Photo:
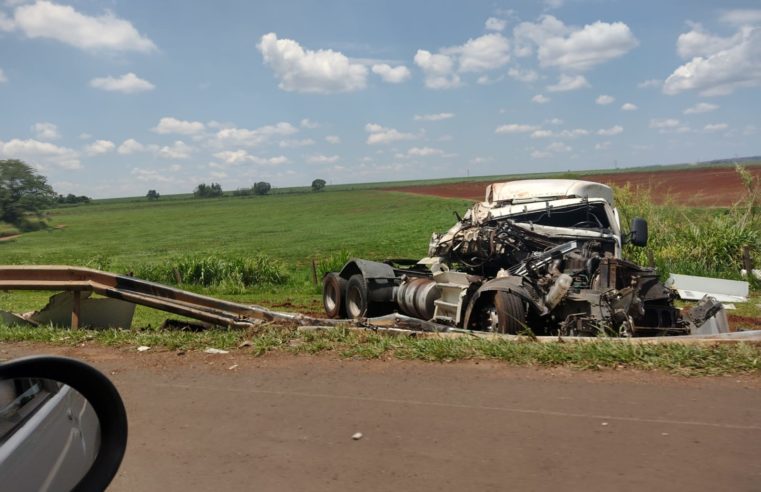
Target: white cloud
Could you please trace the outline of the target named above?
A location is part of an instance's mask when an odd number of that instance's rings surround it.
[[[548,138],[561,138],[572,139],[580,137],[589,135],[591,133],[587,130],[581,128],[571,129],[572,130],[567,129],[557,132],[551,130],[547,130],[541,129],[535,131],[531,134],[531,138],[537,139]]]
[[[538,80],[539,76],[537,72],[533,70],[527,69],[522,69],[515,67],[513,67],[508,70],[508,76],[516,80],[527,83],[533,82]]]
[[[458,71],[462,73],[467,72],[482,72],[492,70],[500,67],[506,64],[510,59],[510,45],[508,39],[501,34],[497,33],[490,33],[477,38],[470,39],[462,45],[441,49],[442,54],[458,57]]]
[[[704,30],[702,25],[698,23],[691,23],[692,30],[686,33],[680,34],[677,40],[677,53],[684,59],[691,59],[697,57],[709,56],[737,45],[743,34],[739,32],[733,36],[728,38],[724,38],[710,34]]]
[[[0,12],[0,31],[10,32],[15,29],[15,22],[10,18],[3,12]]]
[[[661,86],[663,82],[661,80],[657,79],[649,79],[638,83],[637,87],[641,89],[654,88],[659,87]]]
[[[503,75],[496,77],[492,77],[488,75],[484,74],[477,78],[476,83],[480,85],[491,85],[499,82],[504,79]]]
[[[506,28],[507,24],[507,20],[494,17],[489,17],[485,22],[485,26],[484,26],[486,30],[497,31],[502,31]]]
[[[687,115],[692,114],[697,114],[709,112],[713,111],[719,108],[719,105],[704,102],[700,102],[686,109],[682,112]]]
[[[122,52],[128,51],[151,52],[158,48],[147,36],[140,34],[130,22],[119,18],[109,11],[99,16],[88,16],[80,13],[70,6],[56,4],[45,0],[39,0],[33,4],[20,6],[15,10],[14,26],[30,38],[46,38],[62,42],[87,51],[98,51],[102,50]]]
[[[386,83],[400,83],[408,80],[411,76],[410,70],[404,65],[393,67],[387,64],[376,64],[372,66],[372,72],[381,77]]]
[[[677,119],[671,118],[662,118],[660,119],[651,119],[649,125],[650,128],[661,129],[666,129],[675,128],[679,126],[681,122]]]
[[[621,106],[621,110],[626,111],[635,111],[639,108],[635,104],[628,102],[626,103],[625,103]]]
[[[131,170],[131,174],[138,180],[144,182],[156,183],[154,182],[168,183],[174,181],[172,178],[163,174],[158,170],[154,169],[148,169],[136,167]]]
[[[58,146],[48,142],[43,142],[33,139],[21,140],[16,138],[6,142],[0,141],[0,156],[9,159],[20,159],[30,163],[44,170],[51,166],[69,170],[80,169],[81,165],[78,153],[72,149]]]
[[[307,157],[307,162],[314,164],[331,164],[336,162],[340,160],[340,156],[336,155],[332,155],[328,156],[328,155],[317,154],[315,155],[311,155]]]
[[[415,64],[423,70],[425,77],[425,86],[431,89],[448,89],[460,86],[460,77],[454,71],[454,61],[452,57],[440,54],[433,54],[426,50],[418,50],[415,55],[414,60]]]
[[[551,99],[541,94],[536,95],[532,97],[532,102],[540,104],[544,104],[549,103]]]
[[[511,134],[526,133],[535,131],[539,129],[539,127],[533,125],[521,124],[507,124],[499,126],[495,129],[495,133],[500,134]]]
[[[240,149],[233,151],[223,151],[215,153],[214,157],[224,162],[224,166],[213,162],[209,166],[213,168],[221,168],[229,166],[235,166],[246,163],[251,163],[263,166],[278,166],[289,162],[287,157],[281,155],[270,157],[263,157],[252,155],[245,150]]]
[[[269,141],[274,137],[288,136],[298,132],[298,129],[289,123],[285,122],[281,122],[274,125],[268,125],[252,130],[241,128],[222,128],[216,135],[217,142],[224,145],[233,145],[248,146],[252,147],[261,145]]]
[[[8,81],[8,80],[3,70],[0,67],[0,83],[4,83]]]
[[[719,20],[724,23],[736,26],[757,25],[761,24],[761,9],[736,9],[724,11],[720,16]]]
[[[292,148],[310,146],[315,144],[315,141],[312,139],[300,139],[302,140],[294,139],[288,140],[283,140],[278,143],[281,148]]]
[[[715,132],[725,130],[730,126],[726,123],[717,123],[715,124],[709,124],[705,125],[704,130],[704,131],[709,132]]]
[[[80,133],[79,138],[82,140],[88,140],[92,138],[92,135],[88,133],[84,132],[82,133]]]
[[[552,156],[550,152],[538,150],[533,150],[530,155],[533,159],[537,159],[546,158]]]
[[[172,159],[185,159],[189,158],[195,150],[193,147],[186,144],[182,140],[177,140],[171,145],[161,147],[158,151],[160,157]]]
[[[329,135],[325,137],[325,141],[328,143],[333,144],[339,144],[341,141],[340,137],[335,135]]]
[[[173,117],[162,117],[156,127],[152,128],[151,131],[160,134],[171,134],[194,135],[202,132],[205,128],[203,123],[195,121],[186,121],[177,119]]]
[[[428,147],[413,147],[408,150],[407,154],[411,156],[425,157],[434,156],[440,156],[444,154],[444,151],[440,149]]]
[[[679,119],[671,118],[650,119],[649,127],[658,130],[661,134],[676,133],[687,133],[693,131],[688,126],[682,125]]]
[[[604,142],[596,143],[594,149],[597,150],[605,150],[609,149],[612,145],[610,141],[606,141]]]
[[[578,90],[589,87],[591,86],[583,75],[570,76],[565,74],[561,74],[559,81],[553,85],[547,86],[547,90],[551,92],[564,92]]]
[[[600,95],[595,100],[596,104],[601,105],[608,105],[614,102],[615,98],[609,95]]]
[[[761,86],[761,28],[743,28],[737,35],[732,37],[733,44],[704,57],[699,55],[675,70],[665,81],[663,87],[663,93],[671,95],[693,90],[704,96],[718,96],[731,94],[735,89]]]
[[[300,121],[300,126],[303,128],[311,129],[315,129],[320,127],[320,124],[312,121],[307,118],[305,118]]]
[[[355,91],[365,89],[368,70],[364,65],[351,62],[346,56],[339,52],[331,50],[306,50],[300,46],[298,42],[290,39],[278,39],[276,33],[269,33],[262,36],[260,42],[257,47],[262,54],[265,64],[270,66],[276,76],[280,81],[278,87],[284,91],[323,94]]]
[[[537,139],[546,138],[550,138],[554,136],[554,133],[550,130],[536,130],[531,134],[531,138]]]
[[[613,136],[621,134],[624,130],[622,126],[618,125],[613,126],[613,127],[605,129],[599,129],[596,133],[601,136]]]
[[[108,140],[97,140],[89,144],[85,148],[85,152],[89,155],[93,156],[100,155],[111,152],[115,149],[115,144]]]
[[[544,0],[543,3],[546,9],[558,9],[562,7],[565,3],[565,0]]]
[[[558,153],[563,152],[570,152],[573,148],[561,142],[553,142],[547,146],[546,150],[549,151]]]
[[[409,133],[404,133],[392,128],[386,128],[374,123],[368,123],[365,127],[366,132],[368,132],[367,144],[371,145],[380,144],[385,144],[397,141],[408,140],[412,140],[417,138],[416,135]]]
[[[138,77],[134,73],[130,72],[119,77],[114,77],[110,76],[91,79],[89,85],[94,88],[107,91],[120,92],[128,94],[150,91],[156,87],[151,83]]]
[[[537,47],[543,45],[548,39],[565,36],[571,31],[563,22],[550,15],[540,17],[539,22],[522,22],[513,29],[516,55],[520,57],[526,57],[535,53]]]
[[[141,152],[145,150],[145,146],[136,140],[131,138],[122,142],[122,144],[117,148],[117,152],[122,155],[129,155],[134,153]]]
[[[462,45],[454,46],[440,49],[436,55],[426,50],[418,50],[413,61],[424,71],[426,87],[433,89],[447,89],[457,87],[461,84],[460,74],[471,72],[476,73],[490,71],[505,65],[510,59],[510,44],[507,38],[498,33],[492,33],[470,39]]]
[[[563,124],[563,120],[558,118],[553,118],[549,120],[548,123],[554,125],[559,125]]]
[[[556,67],[562,70],[585,71],[595,66],[622,56],[637,46],[638,42],[627,25],[622,22],[609,23],[598,21],[580,28],[570,27],[551,15],[544,15],[537,23],[525,22],[518,25],[514,30],[518,56],[528,56],[536,50],[540,65],[544,67]]]
[[[56,125],[52,123],[46,122],[35,123],[32,127],[33,132],[34,132],[37,139],[42,140],[52,140],[59,139],[61,136]]]
[[[443,112],[441,113],[431,114],[415,115],[413,120],[420,121],[439,121],[449,119],[455,116],[453,113]]]

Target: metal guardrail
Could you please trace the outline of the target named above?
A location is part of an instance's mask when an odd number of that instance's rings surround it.
[[[174,288],[161,284],[131,277],[87,268],[58,265],[12,266],[2,265],[0,269],[0,290],[45,290],[72,291],[74,295],[71,326],[77,329],[80,318],[80,292],[91,291],[108,298],[117,299],[165,311],[221,326],[249,328],[259,320],[270,321],[279,319],[293,321],[303,324],[335,324],[331,321],[297,314],[274,312],[260,306],[241,304],[222,300]]]

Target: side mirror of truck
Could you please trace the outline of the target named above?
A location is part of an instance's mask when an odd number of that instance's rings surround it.
[[[648,225],[646,220],[642,218],[636,217],[632,219],[630,231],[631,236],[630,243],[636,246],[642,247],[646,246],[648,241]]]

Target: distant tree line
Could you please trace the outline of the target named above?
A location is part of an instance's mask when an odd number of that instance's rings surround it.
[[[224,194],[220,184],[216,183],[211,183],[209,186],[205,183],[200,183],[195,189],[193,193],[195,198],[209,198],[220,197]]]
[[[55,201],[59,204],[75,204],[84,203],[86,204],[91,202],[91,198],[83,195],[79,196],[70,193],[65,196],[61,194],[58,194]]]
[[[160,198],[160,194],[154,189],[152,189],[147,192],[146,196],[148,200],[157,200]]]

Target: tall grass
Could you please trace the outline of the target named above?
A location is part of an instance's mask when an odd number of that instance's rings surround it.
[[[186,255],[178,258],[173,258],[158,264],[141,264],[132,270],[134,276],[162,283],[174,283],[196,285],[207,287],[221,287],[225,290],[265,285],[281,285],[287,283],[288,277],[279,261],[265,255],[254,255],[246,258],[217,255],[203,256]]]
[[[641,264],[648,264],[648,250],[652,253],[656,264],[663,273],[678,273],[739,279],[744,248],[748,247],[752,257],[758,261],[761,257],[761,215],[754,205],[756,188],[748,189],[748,196],[744,197],[734,206],[729,209],[691,209],[669,201],[662,205],[655,205],[652,196],[652,189],[626,186],[615,190],[617,205],[621,214],[622,222],[628,223],[633,217],[642,217],[648,220],[650,235],[647,248],[642,248],[626,245],[624,249],[624,257]]]

